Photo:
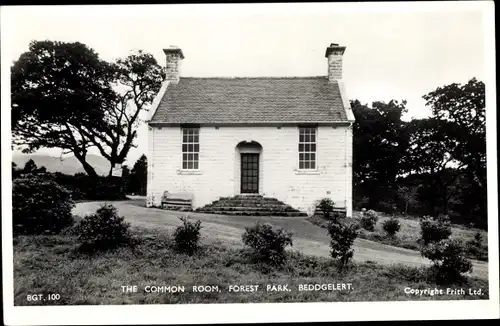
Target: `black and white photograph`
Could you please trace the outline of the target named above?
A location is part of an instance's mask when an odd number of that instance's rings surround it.
[[[19,325],[270,322],[364,320],[466,319],[499,318],[499,300],[494,3],[489,1],[432,2],[127,5],[5,6],[1,8],[2,111],[2,253],[4,324]]]

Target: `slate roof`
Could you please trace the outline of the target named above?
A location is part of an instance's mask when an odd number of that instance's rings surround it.
[[[200,124],[209,123],[245,123],[296,122],[300,123],[317,122],[338,122],[347,121],[338,84],[329,82],[327,77],[305,77],[215,78],[205,78],[181,77],[177,85],[169,84],[163,97],[157,109],[150,122],[158,122],[175,124],[186,123]]]

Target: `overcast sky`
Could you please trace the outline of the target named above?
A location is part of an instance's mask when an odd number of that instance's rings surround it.
[[[441,10],[425,10],[423,3],[409,11],[386,11],[387,7],[375,7],[376,11],[364,11],[367,7],[360,3],[353,7],[340,7],[336,5],[322,5],[303,7],[291,5],[259,6],[175,6],[51,7],[47,8],[31,7],[8,8],[2,15],[2,28],[8,27],[2,35],[2,42],[7,41],[7,46],[2,45],[2,55],[8,55],[13,60],[26,50],[31,40],[79,41],[93,48],[107,61],[128,55],[131,50],[140,49],[153,54],[161,64],[165,64],[163,48],[174,44],[183,50],[185,56],[180,76],[290,76],[318,76],[327,74],[327,62],[324,56],[326,47],[333,42],[347,47],[344,56],[344,79],[349,98],[364,102],[398,100],[406,99],[409,112],[406,118],[423,117],[430,113],[421,97],[439,86],[455,82],[464,83],[473,77],[482,80],[485,75],[484,59],[485,47],[482,11],[476,10],[451,10],[457,7],[448,6]],[[147,151],[147,129],[143,126],[139,131],[138,149],[133,149],[129,157],[129,164],[133,164],[140,154]],[[58,155],[60,151],[40,151]]]

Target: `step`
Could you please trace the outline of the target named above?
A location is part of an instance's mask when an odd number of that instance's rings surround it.
[[[262,211],[283,212],[294,212],[299,211],[289,206],[281,206],[277,207],[204,207],[199,209],[199,211]]]
[[[269,200],[236,200],[232,199],[234,200],[222,200],[216,201],[212,203],[213,205],[220,204],[224,204],[243,205],[247,205],[266,204],[276,204],[283,205],[285,204],[276,200],[275,201]]]
[[[290,205],[282,204],[246,204],[226,203],[219,203],[215,204],[210,204],[205,207],[215,207],[226,208],[230,207],[251,208],[271,208],[275,209],[282,208],[291,208],[291,206]]]
[[[249,216],[303,216],[307,216],[307,214],[302,212],[283,212],[261,211],[205,211],[199,211],[201,212],[210,214],[227,215]]]

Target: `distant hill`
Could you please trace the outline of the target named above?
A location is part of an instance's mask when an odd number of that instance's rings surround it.
[[[38,167],[45,166],[48,172],[60,172],[66,174],[86,173],[80,162],[73,156],[70,156],[62,158],[38,154],[23,154],[13,153],[12,161],[20,168],[23,168],[25,164],[29,159],[33,159]],[[97,174],[102,175],[107,175],[109,172],[110,164],[106,159],[100,156],[89,154],[87,157],[87,162],[95,169]]]

